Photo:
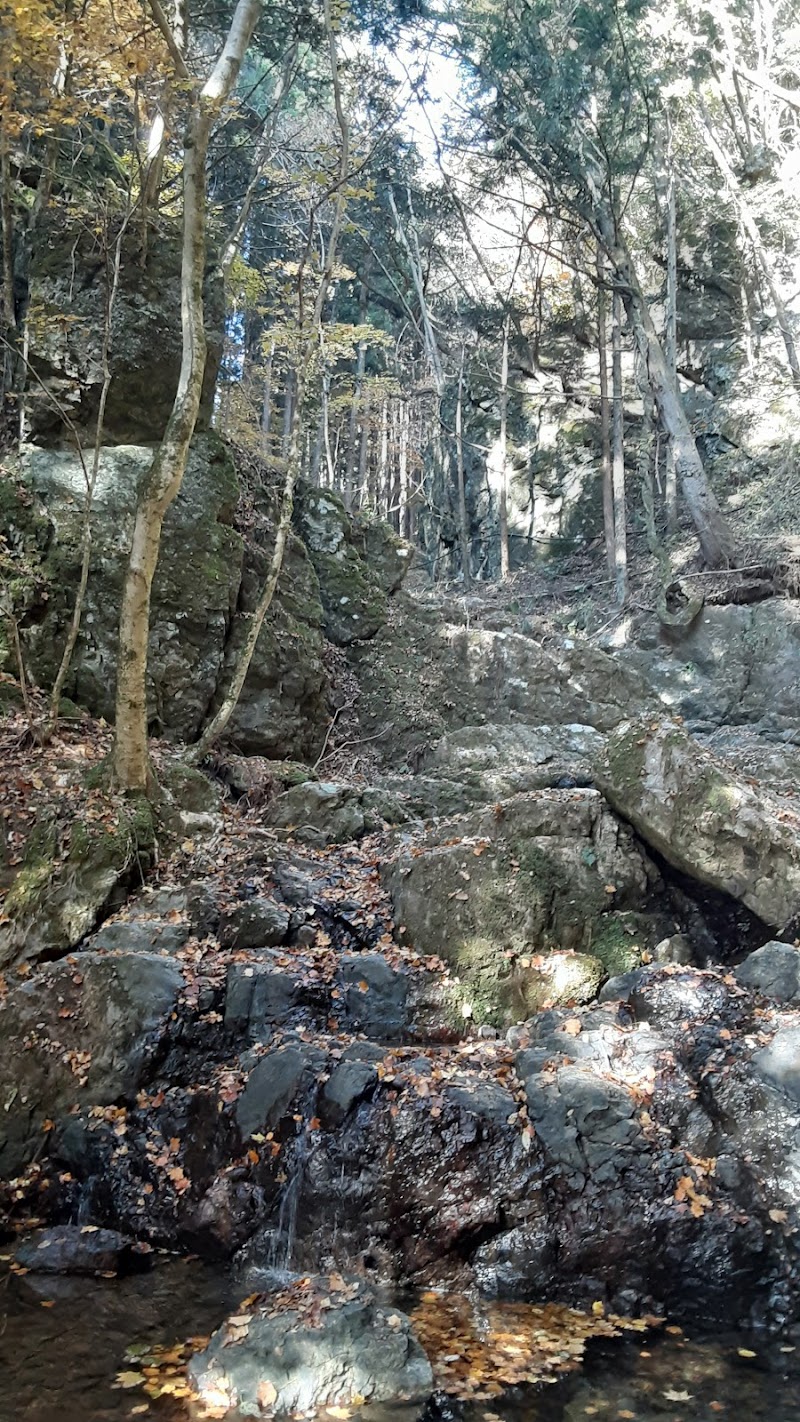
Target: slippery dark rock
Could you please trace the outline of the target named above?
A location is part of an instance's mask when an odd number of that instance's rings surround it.
[[[239,949],[256,949],[278,945],[284,942],[289,929],[290,915],[287,909],[276,901],[262,896],[256,896],[228,910],[222,917],[220,927],[220,940],[224,946]]]
[[[232,1407],[249,1416],[273,1409],[280,1414],[312,1411],[327,1405],[347,1406],[364,1399],[369,1403],[424,1403],[434,1389],[431,1366],[413,1334],[408,1316],[380,1305],[371,1291],[360,1281],[348,1285],[341,1278],[332,1292],[329,1279],[314,1279],[289,1288],[272,1304],[269,1298],[242,1322],[240,1316],[233,1316],[190,1363],[189,1378],[199,1398],[211,1405]]]
[[[308,1080],[313,1070],[315,1052],[299,1047],[285,1046],[261,1058],[249,1076],[246,1086],[236,1105],[236,1118],[243,1137],[249,1137],[255,1131],[264,1131],[277,1125],[303,1083]]]
[[[141,1267],[147,1262],[147,1254],[139,1248],[134,1240],[115,1231],[91,1226],[61,1225],[49,1229],[39,1230],[19,1243],[14,1252],[16,1265],[34,1272],[61,1274],[101,1274]]]
[[[74,1104],[85,1107],[110,1104],[133,1096],[145,1078],[184,984],[180,965],[169,957],[139,952],[114,956],[87,952],[45,967],[36,978],[13,989],[0,1005],[0,1176],[14,1176],[40,1147],[47,1120],[59,1125]]]
[[[355,1105],[366,1097],[378,1081],[378,1075],[374,1065],[364,1061],[351,1060],[342,1062],[335,1069],[323,1087],[321,1095],[321,1110],[323,1123],[327,1129],[334,1129],[342,1124]]]
[[[775,940],[764,945],[748,956],[736,969],[736,978],[743,984],[779,1002],[800,1002],[800,951],[792,944]]]

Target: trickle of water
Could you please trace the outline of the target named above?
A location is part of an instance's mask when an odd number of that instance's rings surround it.
[[[279,1206],[277,1223],[273,1233],[267,1259],[267,1269],[287,1273],[292,1269],[297,1227],[298,1207],[303,1188],[309,1151],[308,1134],[303,1123],[297,1138],[288,1171],[288,1178],[283,1187]]]

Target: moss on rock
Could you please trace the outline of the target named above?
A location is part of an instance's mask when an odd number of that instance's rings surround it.
[[[81,812],[74,817],[67,831],[60,834],[51,816],[35,823],[27,840],[24,855],[6,894],[0,931],[0,968],[13,962],[60,954],[75,946],[95,926],[101,914],[111,908],[134,877],[140,880],[150,867],[155,849],[155,826],[152,808],[144,797],[125,800],[90,790]]]

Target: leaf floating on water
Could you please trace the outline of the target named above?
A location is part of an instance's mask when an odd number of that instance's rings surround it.
[[[116,1374],[116,1387],[123,1389],[131,1389],[142,1385],[147,1381],[143,1373],[131,1371],[124,1371]]]

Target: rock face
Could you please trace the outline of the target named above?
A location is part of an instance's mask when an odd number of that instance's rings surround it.
[[[170,413],[178,381],[181,357],[180,298],[181,236],[178,229],[163,223],[143,260],[132,228],[123,248],[120,278],[114,303],[110,336],[111,379],[104,420],[105,441],[110,444],[137,444],[160,439]],[[29,360],[48,393],[65,409],[91,445],[103,382],[102,354],[106,295],[106,261],[93,233],[83,229],[67,231],[53,225],[39,233],[29,273]],[[207,428],[211,420],[216,379],[222,352],[225,310],[222,278],[216,263],[212,263],[204,288],[205,327],[209,346],[198,428]],[[70,442],[56,405],[33,379],[26,394],[26,418],[32,437],[41,445],[57,445]]]
[[[796,728],[800,677],[800,604],[794,600],[774,597],[752,605],[707,605],[686,633],[672,640],[662,632],[654,615],[642,620],[634,631],[632,645],[615,653],[619,660],[641,672],[673,711],[682,715],[695,730],[723,725],[757,725],[763,732],[778,733]]]
[[[737,979],[746,986],[778,1002],[796,1003],[800,1001],[800,951],[792,944],[772,940],[748,956],[739,966],[736,972]]]
[[[244,1325],[236,1315],[214,1335],[208,1347],[190,1361],[189,1380],[202,1403],[235,1408],[248,1417],[270,1409],[282,1415],[332,1406],[351,1406],[358,1398],[372,1404],[426,1402],[433,1388],[432,1369],[404,1314],[379,1306],[370,1290],[359,1281],[349,1285],[340,1277],[332,1294],[328,1279],[302,1280],[257,1308]]]
[[[15,1176],[42,1143],[42,1132],[63,1121],[74,1104],[110,1105],[122,1097],[133,1096],[144,1078],[184,985],[181,968],[173,959],[145,953],[104,956],[98,953],[85,953],[44,968],[36,979],[13,989],[0,1005],[0,1099],[4,1108],[0,1121],[0,1177]]]
[[[226,446],[211,433],[195,437],[181,490],[166,516],[154,586],[148,668],[148,699],[152,731],[192,740],[227,682],[263,582],[271,547],[274,498],[259,487],[259,515],[247,538],[236,527],[244,480]],[[242,752],[314,759],[329,721],[328,674],[323,663],[323,630],[332,635],[328,608],[333,605],[299,536],[290,536],[274,604],[264,624],[230,732]],[[79,575],[85,487],[84,469],[74,450],[26,447],[17,464],[17,482],[7,478],[0,487],[0,527],[12,548],[23,550],[37,571],[20,616],[27,658],[35,679],[45,688],[52,684],[60,659]],[[120,602],[138,489],[153,457],[153,445],[119,444],[103,448],[93,503],[92,556],[81,634],[64,693],[96,714],[112,720]],[[408,564],[399,556],[404,550],[389,529],[357,530],[335,499],[320,509],[314,527],[319,539],[326,537],[329,518],[335,568],[342,547],[346,581],[362,588],[369,602],[353,635],[372,636],[387,615],[387,597]],[[323,573],[327,565],[319,552],[314,555]]]
[[[800,910],[800,820],[792,804],[747,783],[705,750],[677,722],[647,719],[624,724],[611,735],[596,768],[597,781],[612,806],[635,827],[639,834],[677,868],[741,901],[767,924],[783,927]]]
[[[393,901],[396,919],[419,952],[439,954],[452,964],[463,986],[465,1009],[479,1021],[514,1021],[548,1001],[585,1001],[594,996],[608,968],[592,954],[595,943],[606,958],[618,937],[627,937],[617,926],[615,912],[638,905],[658,884],[658,875],[595,791],[545,791],[513,797],[489,810],[450,820],[401,846],[383,873]],[[552,962],[538,956],[562,950]],[[608,959],[612,972],[619,965]]]
[[[49,817],[35,821],[3,904],[3,922],[0,928],[0,970],[12,963],[62,953],[77,945],[93,928],[101,915],[122,901],[132,876],[139,876],[147,869],[155,847],[155,829],[150,807],[145,804],[96,805],[93,813],[76,814],[62,842],[57,827]]]
[[[388,596],[399,588],[412,561],[413,547],[395,535],[388,526],[349,517],[338,494],[302,482],[296,492],[295,525],[306,546],[319,580],[326,636],[337,645],[343,646],[373,637],[386,620]]]
[[[401,594],[393,601],[389,623],[368,646],[354,648],[351,655],[362,689],[359,711],[365,732],[374,737],[391,765],[422,757],[448,732],[467,727],[519,725],[559,727],[581,723],[605,732],[633,714],[659,704],[642,676],[584,640],[530,634],[464,626],[464,611],[457,608],[428,607]]]

